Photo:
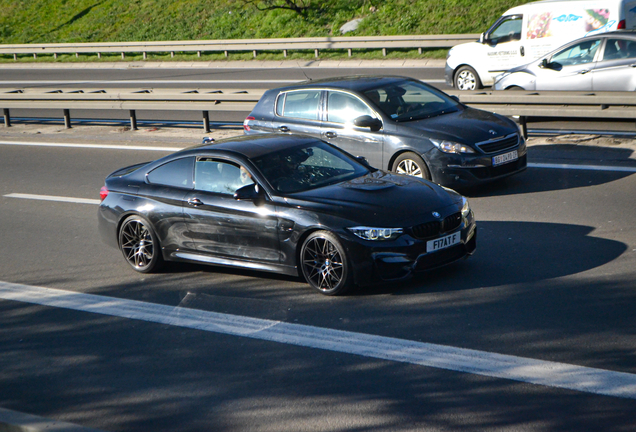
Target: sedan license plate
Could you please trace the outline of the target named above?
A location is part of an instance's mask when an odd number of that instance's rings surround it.
[[[427,253],[447,248],[456,244],[460,243],[461,237],[461,232],[459,231],[452,234],[433,240],[427,241]]]
[[[514,161],[518,159],[518,152],[519,151],[516,150],[503,154],[495,156],[492,159],[492,165],[495,166],[501,165],[510,162]]]

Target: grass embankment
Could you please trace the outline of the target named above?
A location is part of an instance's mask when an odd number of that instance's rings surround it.
[[[353,19],[364,18],[357,31],[347,33],[348,36],[366,36],[428,34],[480,33],[489,27],[499,15],[512,6],[525,3],[530,0],[482,0],[478,2],[471,0],[311,0],[313,7],[301,15],[289,10],[260,11],[240,0],[0,0],[0,44],[61,43],[227,39],[340,36],[340,26]],[[173,59],[169,55],[149,54],[149,60],[226,60],[222,53],[204,53],[200,59],[195,55],[178,55]],[[446,50],[427,50],[421,55],[416,51],[390,50],[386,58],[445,57]],[[382,53],[376,50],[353,50],[354,58],[382,58]],[[347,56],[347,52],[322,50],[320,59],[342,58]],[[59,56],[58,61],[95,61],[97,56]],[[258,59],[283,59],[282,52],[259,52]],[[289,52],[288,59],[314,58],[314,52]],[[20,56],[20,61],[53,61],[53,56]],[[253,59],[251,53],[230,53],[229,60]],[[116,61],[121,59],[120,55],[102,56],[102,61]],[[127,61],[142,59],[140,56],[127,56]],[[5,56],[3,61],[13,61],[13,56]]]

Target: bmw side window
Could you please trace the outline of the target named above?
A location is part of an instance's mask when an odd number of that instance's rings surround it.
[[[196,160],[195,169],[195,189],[209,192],[225,194],[234,194],[236,190],[244,186],[254,183],[248,171],[243,167],[230,163],[203,157]]]
[[[349,94],[340,92],[329,92],[327,112],[327,119],[329,122],[342,123],[352,123],[354,119],[363,115],[369,115],[373,117],[376,117],[372,110],[363,102],[359,99]]]
[[[169,162],[156,168],[147,174],[147,181],[152,184],[191,189],[193,186],[193,182],[192,178],[194,158],[192,157],[186,157]]]
[[[583,64],[593,62],[596,52],[600,45],[601,39],[597,39],[595,40],[588,40],[569,47],[554,55],[551,60],[551,63],[557,63],[564,66]]]
[[[311,91],[294,91],[286,93],[283,109],[283,116],[286,117],[313,120],[319,120],[319,107],[321,92],[320,90],[313,90]]]

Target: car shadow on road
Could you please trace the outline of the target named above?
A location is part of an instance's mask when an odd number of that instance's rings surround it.
[[[397,294],[404,295],[426,292],[444,292],[529,283],[577,274],[608,264],[623,254],[628,248],[627,244],[617,241],[593,236],[594,227],[553,223],[484,221],[478,223],[477,250],[473,256],[442,268],[418,274],[410,281],[399,284],[395,283],[388,283],[356,291],[357,295]]]

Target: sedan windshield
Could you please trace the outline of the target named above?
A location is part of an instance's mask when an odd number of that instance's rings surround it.
[[[458,111],[458,103],[444,94],[417,81],[406,80],[385,85],[371,90],[364,91],[364,94],[374,102],[380,110],[396,122],[405,122],[424,119],[452,112]]]
[[[279,192],[288,193],[299,192],[357,178],[368,173],[369,169],[348,155],[323,142],[316,142],[263,155],[251,160],[263,174],[270,185]]]

